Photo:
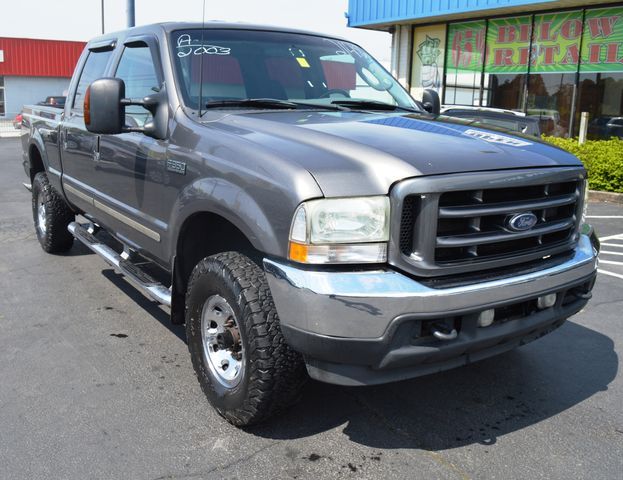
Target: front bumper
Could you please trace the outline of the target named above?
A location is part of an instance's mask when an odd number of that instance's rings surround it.
[[[353,272],[308,270],[268,259],[264,261],[265,270],[279,316],[284,337],[290,346],[304,355],[310,376],[331,383],[354,385],[381,383],[408,378],[465,364],[510,349],[557,327],[568,317],[576,313],[587,303],[595,278],[597,263],[596,251],[588,235],[581,235],[578,245],[570,257],[547,268],[504,278],[444,288],[431,287],[391,269]],[[427,322],[438,321],[457,327],[459,333],[457,339],[443,342],[426,336]],[[497,317],[507,312],[515,313],[485,328],[477,328],[477,318],[480,311],[495,308]],[[554,307],[536,311],[536,298],[549,293],[558,293]],[[516,316],[519,309],[525,314]]]

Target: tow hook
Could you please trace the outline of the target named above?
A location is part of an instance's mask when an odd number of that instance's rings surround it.
[[[458,335],[458,333],[456,329],[449,330],[446,326],[437,324],[432,326],[432,332],[433,336],[439,340],[446,341],[450,341],[456,339]]]
[[[577,298],[581,299],[588,300],[592,298],[592,292],[583,292],[579,289],[575,289],[570,292],[572,294]]]

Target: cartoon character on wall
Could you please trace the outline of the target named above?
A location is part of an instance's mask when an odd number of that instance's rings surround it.
[[[418,45],[416,52],[421,62],[420,77],[420,86],[424,88],[431,88],[437,90],[441,89],[441,74],[438,62],[441,52],[440,45],[442,41],[438,38],[433,38],[426,34],[426,39]]]

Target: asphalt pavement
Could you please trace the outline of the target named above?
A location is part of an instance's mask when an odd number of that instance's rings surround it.
[[[209,407],[192,370],[182,328],[170,325],[166,310],[147,299],[79,243],[66,255],[47,255],[40,249],[34,232],[29,193],[20,184],[25,181],[18,140],[0,138],[0,479],[81,479],[319,478],[526,479],[622,479],[623,465],[623,377],[619,370],[623,331],[623,205],[590,204],[591,220],[604,240],[600,275],[589,306],[552,334],[512,352],[459,369],[399,383],[366,388],[342,388],[310,381],[301,403],[268,424],[241,431],[229,425]]]

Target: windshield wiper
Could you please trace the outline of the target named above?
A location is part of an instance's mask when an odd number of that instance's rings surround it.
[[[330,103],[350,108],[351,109],[378,110],[394,111],[399,110],[417,113],[423,113],[418,110],[411,108],[390,104],[384,102],[372,100],[338,99],[340,100],[334,100]]]
[[[244,99],[237,99],[215,100],[207,102],[204,108],[233,107],[246,107],[268,109],[295,109],[299,106],[295,103],[284,100],[269,98],[246,98]]]
[[[321,104],[285,100],[268,98],[247,98],[245,99],[234,99],[216,100],[210,101],[206,104],[206,108],[233,107],[244,107],[268,109],[295,109],[300,108],[315,109],[336,110],[340,111],[348,109],[339,105]]]

